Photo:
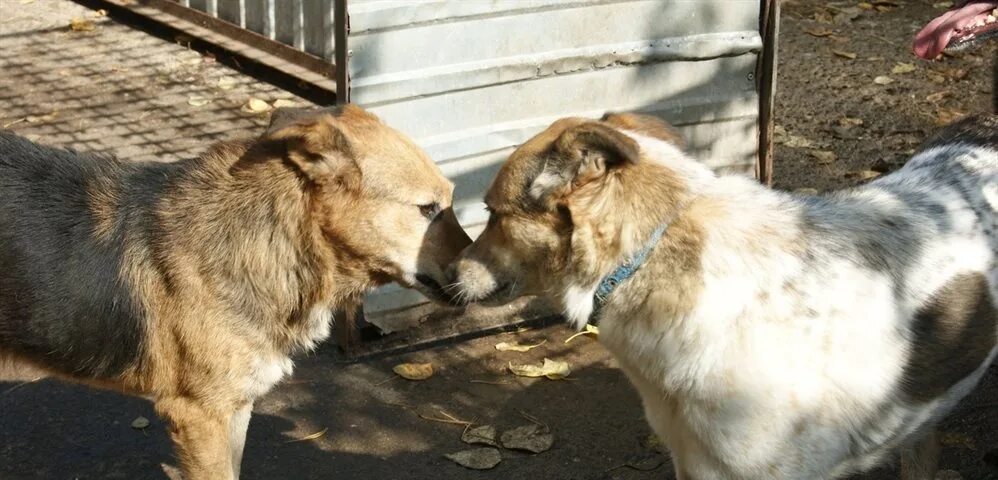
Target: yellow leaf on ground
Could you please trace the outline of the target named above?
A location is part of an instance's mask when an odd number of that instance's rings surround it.
[[[70,26],[71,30],[76,31],[93,31],[96,27],[92,21],[77,17],[75,17],[70,20]]]
[[[831,30],[826,28],[818,27],[807,29],[802,30],[806,33],[812,36],[821,38],[822,37],[827,37],[832,35],[835,33]]]
[[[545,377],[552,380],[558,380],[566,378],[571,372],[570,368],[567,362],[551,360],[545,357],[542,365],[514,365],[511,361],[508,366],[510,371],[517,376],[534,377]]]
[[[964,448],[972,450],[976,449],[974,441],[970,436],[957,432],[942,432],[940,435],[940,442],[943,446]]]
[[[842,117],[838,119],[838,125],[845,127],[853,127],[863,125],[864,123],[863,119],[859,118],[851,117]]]
[[[873,79],[875,84],[882,85],[886,85],[894,82],[895,81],[891,78],[887,76],[878,76]]]
[[[599,330],[598,332],[598,327],[588,324],[587,323],[584,330],[576,333],[567,338],[564,343],[566,344],[578,337],[582,335],[590,334],[598,338]]]
[[[431,363],[404,363],[394,366],[393,371],[398,375],[409,380],[424,380],[430,378],[433,374],[433,367]]]
[[[836,154],[831,151],[817,150],[813,150],[808,153],[816,159],[819,164],[828,164],[834,162],[837,158]]]
[[[192,106],[197,107],[204,106],[212,101],[210,98],[202,96],[190,96],[187,103]]]
[[[146,417],[140,416],[134,419],[131,423],[131,428],[140,430],[147,428],[150,424],[150,422]]]
[[[278,99],[273,102],[273,108],[297,107],[300,105],[294,101],[283,99]]]
[[[218,88],[223,90],[227,90],[231,89],[236,86],[236,81],[234,78],[227,76],[223,76],[218,79],[217,84]]]
[[[901,63],[899,62],[893,67],[891,73],[896,74],[903,74],[912,72],[916,70],[915,64],[911,63]]]
[[[250,113],[259,113],[266,112],[274,108],[266,102],[260,99],[254,98],[250,98],[246,104],[242,108],[243,111]]]
[[[495,349],[499,351],[507,351],[526,352],[532,349],[542,345],[547,342],[545,340],[535,345],[527,345],[521,344],[517,342],[511,343],[505,342],[501,342],[495,345]]]

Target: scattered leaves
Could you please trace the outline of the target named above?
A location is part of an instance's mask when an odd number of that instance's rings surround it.
[[[393,370],[396,374],[408,380],[418,381],[430,378],[433,374],[433,367],[431,363],[404,363],[395,366]]]
[[[566,378],[571,372],[570,368],[567,362],[551,360],[545,357],[542,365],[514,365],[511,361],[508,365],[509,370],[514,374],[518,376],[533,377],[545,377],[552,380],[560,380]]]
[[[77,17],[73,17],[70,21],[69,25],[71,30],[76,31],[86,32],[93,31],[96,27],[93,21]]]
[[[504,432],[500,435],[500,441],[503,447],[508,449],[525,451],[533,453],[541,453],[548,450],[552,447],[554,439],[552,434],[545,427],[535,424],[518,427]]]
[[[443,455],[448,459],[466,468],[477,470],[486,470],[491,469],[500,463],[502,459],[499,450],[495,448],[483,447]]]
[[[915,64],[911,63],[907,63],[897,62],[890,72],[893,74],[903,74],[912,72],[916,70]]]
[[[200,107],[208,104],[212,101],[210,98],[202,96],[192,96],[188,98],[187,103],[192,106],[196,107]]]
[[[146,428],[150,426],[150,421],[146,417],[140,416],[134,419],[131,423],[131,427],[134,429],[141,430]]]
[[[566,344],[570,342],[576,338],[582,335],[591,335],[595,338],[598,338],[599,331],[597,327],[586,323],[584,330],[578,332],[574,334],[567,338],[564,342]]]
[[[242,108],[242,111],[249,113],[261,113],[265,112],[270,111],[273,107],[266,102],[262,100],[255,98],[250,98],[247,102]]]
[[[526,352],[532,349],[542,345],[547,342],[545,340],[541,342],[533,345],[526,345],[515,342],[516,343],[501,342],[495,345],[495,349],[499,351],[507,351]]]
[[[835,153],[831,151],[821,150],[812,150],[808,153],[816,159],[819,164],[829,164],[835,161],[837,157]]]
[[[895,80],[890,77],[886,76],[878,76],[873,80],[875,84],[882,85],[887,85],[893,83],[894,81]]]
[[[469,444],[483,444],[493,446],[498,446],[496,438],[497,434],[495,426],[490,425],[483,425],[479,426],[466,428],[461,437],[462,441]]]
[[[286,440],[285,443],[293,443],[306,441],[316,439],[321,437],[328,431],[328,427],[319,431],[304,437],[294,439]]]

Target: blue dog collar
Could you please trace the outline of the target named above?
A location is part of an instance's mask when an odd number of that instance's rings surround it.
[[[631,258],[602,279],[598,285],[593,297],[593,309],[587,324],[598,326],[600,315],[610,296],[620,284],[632,277],[646,261],[648,256],[661,239],[671,224],[685,208],[681,207],[677,211],[676,215],[659,225],[639,251],[633,254]]]

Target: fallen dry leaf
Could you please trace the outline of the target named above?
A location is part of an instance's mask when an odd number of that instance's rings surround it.
[[[542,365],[516,365],[511,362],[508,365],[509,370],[514,374],[518,376],[533,377],[545,377],[552,380],[560,380],[566,378],[571,372],[570,368],[567,362],[551,360],[545,357]]]
[[[839,50],[832,50],[832,53],[837,56],[848,59],[853,60],[857,58],[857,54],[852,52],[848,52]]]
[[[20,0],[20,4],[24,5],[33,3],[37,0]]]
[[[812,36],[821,38],[830,36],[835,33],[831,30],[826,28],[820,27],[815,27],[811,28],[802,30],[808,34]]]
[[[516,343],[501,342],[495,345],[495,349],[499,351],[507,351],[526,352],[532,349],[542,345],[547,342],[545,340],[535,345],[526,345],[515,342]]]
[[[937,2],[932,5],[934,8],[939,9],[947,9],[952,8],[954,4],[953,3],[952,1],[944,1],[940,2]]]
[[[817,160],[819,164],[828,164],[834,162],[837,158],[836,154],[831,151],[817,150],[813,150],[808,153]]]
[[[206,105],[212,101],[210,98],[202,96],[190,96],[187,102],[190,106],[198,107]]]
[[[314,439],[321,437],[328,431],[328,427],[322,430],[306,436],[299,438],[291,439],[284,442],[286,443],[293,443],[306,441]]]
[[[495,448],[484,447],[462,451],[444,455],[444,457],[466,468],[477,470],[487,470],[493,468],[500,463],[502,459],[499,450]]]
[[[903,74],[912,72],[916,70],[916,66],[912,63],[902,63],[900,62],[895,64],[891,71],[892,74]]]
[[[299,104],[293,101],[284,99],[278,99],[273,102],[273,108],[287,108],[291,107],[292,108],[301,106]]]
[[[574,334],[567,338],[564,342],[566,344],[578,337],[582,335],[591,335],[595,338],[598,338],[599,331],[597,327],[586,323],[585,329]]]
[[[957,432],[942,432],[940,436],[940,442],[943,446],[952,447],[958,447],[972,450],[976,450],[976,449],[973,439],[967,435]]]
[[[837,121],[840,126],[847,127],[851,127],[860,126],[864,124],[864,120],[860,118],[850,117],[840,117]]]
[[[467,429],[462,433],[461,440],[466,443],[471,444],[483,444],[493,446],[499,446],[496,439],[497,433],[495,427],[491,425],[482,425],[477,427]]]
[[[926,96],[926,100],[933,103],[938,102],[942,100],[950,95],[950,91],[941,91]]]
[[[534,424],[519,427],[503,432],[500,437],[500,441],[503,447],[508,449],[526,451],[533,453],[541,453],[550,449],[553,444],[553,435],[549,432],[547,428]]]
[[[234,78],[227,76],[223,76],[218,79],[217,83],[217,87],[223,90],[228,90],[234,88],[236,85],[236,81]]]
[[[882,85],[887,85],[894,82],[895,81],[891,78],[887,76],[878,76],[873,80],[875,84]]]
[[[260,113],[270,111],[273,107],[266,102],[262,100],[255,98],[250,98],[246,104],[242,108],[243,112],[254,113]]]
[[[131,428],[140,430],[149,427],[150,422],[146,417],[140,416],[136,418],[131,422]]]
[[[860,171],[855,171],[846,173],[844,177],[854,179],[861,181],[864,181],[872,179],[877,177],[881,175],[881,173],[873,170],[862,170]]]
[[[937,112],[935,122],[937,126],[942,126],[947,125],[966,116],[964,112],[955,109],[945,108],[940,108]]]
[[[431,363],[403,363],[393,367],[393,371],[398,375],[408,380],[412,380],[416,381],[428,379],[433,375],[433,367]]]
[[[70,25],[71,30],[76,31],[92,31],[97,27],[92,21],[77,17],[75,17],[70,20]]]

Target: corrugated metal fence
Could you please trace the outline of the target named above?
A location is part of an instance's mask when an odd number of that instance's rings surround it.
[[[693,154],[718,171],[759,174],[760,133],[771,104],[760,99],[767,85],[755,78],[761,71],[763,46],[762,17],[774,0],[349,0],[185,0],[178,3],[308,54],[309,59],[337,65],[323,74],[335,73],[338,100],[347,98],[378,114],[384,121],[416,139],[456,184],[455,209],[462,223],[474,237],[488,218],[480,199],[501,162],[515,147],[558,118],[569,116],[597,117],[608,111],[641,111],[661,116],[684,133]],[[370,297],[367,308],[372,311],[403,307],[423,300],[415,292],[389,288]],[[337,43],[350,46],[337,52]]]

